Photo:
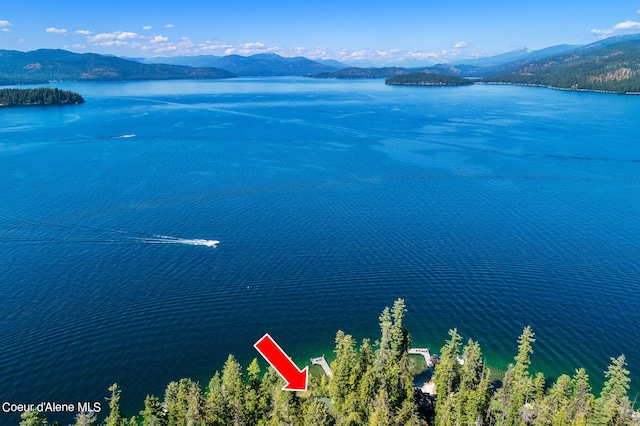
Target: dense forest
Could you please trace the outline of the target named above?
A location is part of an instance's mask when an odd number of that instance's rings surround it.
[[[385,84],[392,85],[413,85],[436,86],[453,86],[472,85],[474,81],[464,78],[433,73],[420,72],[401,75],[398,75],[385,79]]]
[[[494,71],[494,75],[488,77],[483,81],[490,82],[545,86],[562,89],[600,91],[620,93],[640,92],[640,40],[633,40],[616,42],[614,40],[608,43],[595,44],[563,54],[533,61],[517,62],[513,64],[507,64]]]
[[[605,374],[605,383],[599,395],[593,395],[586,370],[580,368],[571,376],[562,374],[552,385],[541,373],[533,374],[530,369],[535,337],[531,327],[525,328],[518,340],[518,352],[503,376],[496,378],[485,364],[479,344],[471,339],[463,347],[463,339],[455,329],[449,331],[450,337],[442,348],[431,380],[435,384],[437,395],[424,394],[413,386],[416,362],[408,357],[412,339],[403,325],[406,310],[404,300],[398,299],[391,308],[385,308],[379,318],[380,335],[374,343],[365,338],[359,346],[352,336],[341,331],[336,332],[334,359],[331,363],[332,377],[312,377],[308,392],[298,393],[281,390],[285,383],[271,367],[263,372],[256,358],[244,370],[233,356],[229,356],[221,371],[216,373],[205,388],[188,378],[169,383],[163,397],[147,396],[139,416],[127,419],[120,409],[121,389],[115,384],[110,387],[109,414],[100,424],[92,413],[79,413],[74,426],[138,426],[269,425],[376,425],[436,425],[573,426],[640,425],[640,416],[627,396],[630,380],[624,356],[613,358]],[[47,426],[48,422],[41,413],[31,411],[23,414],[20,426]]]
[[[343,79],[347,80],[364,79],[377,79],[384,78],[399,74],[403,74],[411,71],[407,68],[397,67],[368,68],[350,67],[333,72],[324,72],[314,75],[313,78],[324,79]]]
[[[33,89],[0,89],[0,107],[11,106],[53,105],[76,104],[85,103],[84,99],[80,94],[70,91],[66,91],[55,88],[37,88]]]

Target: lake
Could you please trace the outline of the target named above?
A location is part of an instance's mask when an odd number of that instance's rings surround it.
[[[536,332],[532,368],[551,378],[584,366],[598,391],[610,358],[625,353],[632,375],[631,400],[640,389],[640,297],[640,97],[567,92],[539,88],[477,85],[468,87],[389,87],[380,80],[347,82],[293,78],[249,78],[235,80],[93,83],[60,83],[56,87],[81,93],[87,102],[78,106],[0,109],[0,330],[0,399],[14,403],[70,403],[104,401],[113,382],[122,388],[122,406],[129,417],[143,408],[145,394],[163,395],[167,382],[189,376],[205,385],[231,352],[246,366],[258,354],[252,346],[267,331],[301,368],[312,356],[331,355],[335,333],[339,328],[359,339],[378,336],[378,315],[398,298],[406,299],[406,324],[415,345],[439,351],[450,328],[457,327],[464,338],[478,339],[489,364],[503,370],[517,352],[517,337],[527,324]],[[0,413],[1,422],[17,423],[17,415]],[[59,418],[70,424],[75,413],[62,413]],[[217,249],[197,243],[219,239]]]

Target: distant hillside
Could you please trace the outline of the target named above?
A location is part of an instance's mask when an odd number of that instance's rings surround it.
[[[40,49],[35,51],[27,52],[0,50],[0,85],[29,84],[39,84],[51,81],[78,81],[82,80],[97,81],[126,80],[194,79],[215,79],[236,77],[233,73],[224,70],[213,68],[194,68],[181,66],[156,64],[152,65],[143,64],[115,57],[88,53],[83,55],[61,50]]]
[[[250,56],[230,55],[221,57],[210,55],[193,56],[159,57],[146,59],[142,62],[149,64],[170,64],[203,67],[216,67],[232,72],[239,76],[306,76],[326,72],[333,72],[347,66],[336,61],[314,61],[304,57],[286,58],[276,54],[257,54]]]
[[[397,67],[367,68],[352,67],[329,73],[323,73],[312,76],[315,78],[336,79],[376,79],[387,78],[399,75],[404,75],[414,73],[424,72],[458,77],[472,75],[477,71],[478,67],[471,65],[463,65],[438,64],[428,67],[411,68]]]
[[[396,75],[404,74],[412,72],[410,68],[394,67],[370,68],[349,67],[349,68],[344,69],[333,72],[325,72],[314,75],[313,78],[336,79],[377,79],[390,77]]]
[[[505,64],[494,70],[484,81],[488,82],[547,86],[556,88],[576,90],[589,90],[613,92],[619,93],[640,92],[640,36],[626,36],[624,37],[614,37],[588,45],[557,55],[535,60],[518,61]]]
[[[454,86],[471,85],[475,82],[471,80],[459,77],[445,75],[433,73],[421,72],[411,73],[402,75],[398,75],[385,79],[385,84],[392,85],[409,85],[432,86]]]

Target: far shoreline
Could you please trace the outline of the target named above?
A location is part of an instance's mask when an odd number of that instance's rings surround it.
[[[298,78],[304,80],[314,77],[308,76],[295,76],[244,76],[240,78],[230,79],[142,79],[120,80],[61,80],[30,84],[19,85],[11,84],[0,85],[0,91],[12,89],[21,90],[27,90],[31,88],[38,87],[48,86],[54,83],[70,84],[77,83],[117,83],[148,82],[169,82],[173,81],[180,82],[184,81],[193,82],[199,81],[204,82],[226,82],[230,80],[240,81],[244,80],[248,81],[256,79],[266,80],[267,79]],[[635,96],[640,95],[640,91],[620,92],[592,89],[559,87],[541,84],[474,80],[473,78],[463,77],[473,81],[469,84],[460,85],[452,84],[427,84],[405,83],[396,83],[384,84],[389,86],[454,87],[480,85],[510,86],[531,87],[557,90],[566,92],[610,94],[619,95],[630,95]],[[81,103],[72,102],[70,103],[46,104],[42,103],[32,104],[6,104],[0,103],[0,108],[30,106],[52,106],[77,105]],[[378,80],[385,81],[388,77],[382,77],[378,78],[326,78],[322,80],[329,80],[347,82]],[[28,86],[23,88],[20,86]]]

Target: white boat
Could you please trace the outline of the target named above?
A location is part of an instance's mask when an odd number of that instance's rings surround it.
[[[194,240],[189,240],[190,243],[194,245],[199,245],[211,247],[215,247],[219,244],[219,240],[212,240],[196,239],[192,239]]]

